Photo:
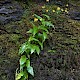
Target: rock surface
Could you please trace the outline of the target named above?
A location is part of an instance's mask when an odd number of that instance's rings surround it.
[[[69,17],[72,19],[80,21],[80,1],[74,1],[72,4],[71,1],[69,6],[70,8],[69,13]],[[76,3],[76,4],[75,5],[75,3]]]
[[[0,3],[0,24],[4,24],[10,22],[11,21],[15,21],[20,20],[21,16],[23,11],[21,6],[16,2],[11,0],[2,0],[4,1],[1,0]]]

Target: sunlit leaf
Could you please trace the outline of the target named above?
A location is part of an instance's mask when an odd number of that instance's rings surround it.
[[[30,52],[31,54],[35,52],[35,48],[33,44],[32,44],[29,42],[33,40],[30,39],[28,44],[26,45],[28,45],[26,51],[25,52],[27,53],[27,57],[28,56]]]
[[[17,76],[16,80],[20,80],[21,78],[24,74],[23,72],[20,72]]]
[[[46,32],[43,32],[43,39],[44,37],[43,43],[47,38],[48,37]]]
[[[33,28],[26,32],[28,33],[32,33],[33,35],[33,36],[38,32],[38,28],[35,24],[31,23],[33,27]]]
[[[33,29],[29,29],[31,30],[27,31],[27,33],[33,33]]]
[[[39,46],[36,45],[35,48],[38,55],[39,55],[40,51]]]
[[[38,28],[35,26],[33,29],[33,36],[38,32]]]
[[[33,28],[33,33],[32,31],[33,37],[38,31],[38,27],[34,24],[32,22]]]
[[[25,64],[21,65],[20,66],[20,70],[24,70],[23,69],[25,65]]]
[[[23,55],[22,57],[21,55],[20,61],[20,65],[22,65],[26,62],[26,58],[27,59],[25,55]]]
[[[31,54],[35,52],[35,47],[36,46],[32,45],[31,50]]]
[[[24,45],[23,43],[19,50],[19,54],[23,54],[26,49],[27,45],[25,42]]]
[[[29,58],[26,62],[26,67],[30,67],[30,61]]]
[[[28,73],[29,73],[33,76],[34,76],[33,67],[32,68],[31,66],[27,68]]]

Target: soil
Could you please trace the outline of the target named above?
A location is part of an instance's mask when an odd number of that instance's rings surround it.
[[[50,29],[50,32],[49,37],[44,44],[44,50],[42,51],[41,52],[39,56],[38,56],[34,54],[31,57],[31,65],[33,66],[35,75],[34,77],[30,76],[29,75],[29,80],[80,80],[80,20],[78,19],[75,20],[75,19],[71,17],[70,12],[73,16],[74,15],[75,7],[74,5],[69,5],[68,7],[69,11],[69,15],[68,13],[64,13],[57,15],[54,14],[49,12],[50,13],[47,13],[51,18],[52,23],[55,25],[55,29]],[[33,3],[35,4],[30,4],[29,8],[23,13],[25,13],[24,17],[22,17],[21,21],[14,22],[16,21],[8,22],[8,23],[4,25],[0,25],[1,29],[0,30],[0,80],[15,80],[15,74],[16,70],[19,66],[19,60],[18,51],[21,44],[25,42],[28,37],[28,36],[26,33],[26,32],[30,27],[29,20],[32,20],[33,17],[31,15],[34,13],[42,14],[42,10],[41,5],[45,4],[44,3],[38,4]],[[76,9],[78,9],[80,8],[80,6],[77,1],[76,5],[77,4],[78,4]],[[50,9],[49,6],[52,7],[52,5],[46,4],[49,9]],[[58,5],[54,5],[53,7],[58,7]],[[65,8],[66,7],[60,6],[61,7]],[[80,13],[79,10],[76,11]],[[74,3],[75,2],[71,3],[74,4]],[[44,10],[43,13],[45,13]],[[25,19],[23,18],[26,17]],[[22,5],[21,3],[20,5]],[[36,7],[37,5],[37,9]],[[72,10],[73,8],[73,12]],[[5,28],[2,28],[3,27]]]

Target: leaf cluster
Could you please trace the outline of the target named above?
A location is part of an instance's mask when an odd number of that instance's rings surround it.
[[[30,36],[26,42],[22,44],[22,45],[19,50],[19,54],[21,57],[19,61],[20,63],[20,69],[18,74],[17,72],[16,80],[28,80],[28,74],[32,75],[33,77],[34,75],[34,73],[33,68],[30,63],[30,57],[33,53],[37,53],[38,56],[40,52],[40,50],[43,50],[43,44],[48,37],[49,29],[48,31],[49,27],[54,27],[54,26],[50,21],[47,21],[43,18],[35,14],[34,13],[34,17],[35,17],[39,20],[41,24],[40,23],[37,27],[36,25],[32,23],[33,27],[33,28],[30,29],[27,33],[31,35]],[[50,20],[50,17],[44,14],[42,15],[47,18],[49,20]]]

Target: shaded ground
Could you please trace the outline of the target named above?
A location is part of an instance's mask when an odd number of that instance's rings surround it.
[[[41,52],[40,56],[32,55],[32,65],[34,68],[35,76],[33,79],[30,75],[30,80],[80,80],[80,21],[78,20],[73,20],[73,18],[69,16],[67,15],[69,14],[64,15],[66,14],[55,15],[52,13],[48,13],[46,14],[50,15],[52,21],[55,26],[55,29],[50,31],[50,35],[48,40],[45,42],[44,46],[44,50],[42,51]],[[32,6],[25,11],[26,14],[24,16],[28,18],[23,19],[19,22],[10,22],[10,23],[3,26],[4,25],[0,25],[1,26],[0,33],[0,80],[15,80],[15,77],[14,79],[16,68],[17,68],[19,64],[18,63],[19,58],[17,54],[21,43],[25,42],[25,41],[28,36],[26,33],[26,31],[30,28],[29,19],[32,19],[32,17],[31,15],[36,12],[41,14],[42,9],[40,4],[39,3],[38,7],[36,3],[35,7],[32,3],[33,7],[34,6],[32,10]],[[75,6],[70,6],[69,9],[70,11],[75,10],[74,7]],[[75,13],[71,14],[74,15],[74,14]],[[44,10],[43,12],[45,13]]]

